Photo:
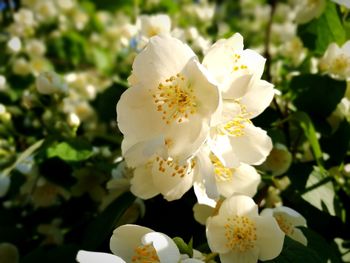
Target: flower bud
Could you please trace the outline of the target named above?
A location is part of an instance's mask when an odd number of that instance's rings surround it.
[[[39,93],[43,94],[48,95],[55,93],[66,93],[68,89],[66,84],[59,75],[53,72],[43,72],[37,77],[36,82],[36,87]]]

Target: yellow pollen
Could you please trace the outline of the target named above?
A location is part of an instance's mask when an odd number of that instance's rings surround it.
[[[286,219],[283,215],[274,215],[275,218],[280,228],[286,235],[290,235],[293,234],[294,230],[293,224]]]
[[[175,177],[177,174],[181,179],[185,176],[190,173],[195,165],[195,161],[193,161],[188,164],[180,165],[174,160],[170,158],[166,160],[162,159],[160,156],[155,159],[157,167],[156,165],[156,167],[159,172]]]
[[[241,57],[240,55],[235,53],[233,56],[234,65],[233,67],[233,71],[238,71],[240,69],[248,69],[247,65],[241,64],[238,63]]]
[[[240,100],[236,100],[235,103],[239,104],[240,109],[240,113],[235,117],[231,120],[224,124],[220,132],[221,135],[227,135],[227,134],[235,137],[239,137],[244,135],[245,133],[244,129],[247,124],[251,124],[252,123],[249,118],[251,114],[247,112],[246,106],[240,103]]]
[[[227,218],[227,222],[224,227],[225,227],[225,236],[227,240],[226,247],[236,252],[245,252],[254,248],[257,239],[256,230],[256,224],[252,220],[245,216],[235,216],[231,218]]]
[[[233,169],[228,168],[224,166],[220,160],[212,153],[210,153],[210,159],[214,167],[215,179],[219,182],[223,182],[232,180],[233,173]]]
[[[142,246],[142,245],[135,248],[135,254],[131,259],[133,263],[160,263],[160,261],[155,249],[154,248],[152,245],[146,245]]]
[[[164,81],[166,83],[160,83],[154,94],[151,95],[156,106],[156,110],[162,114],[162,118],[166,124],[170,124],[173,122],[181,123],[188,119],[190,115],[196,114],[198,105],[196,96],[194,95],[194,91],[192,87],[188,81],[186,81],[185,77],[178,73],[176,76],[172,76]]]

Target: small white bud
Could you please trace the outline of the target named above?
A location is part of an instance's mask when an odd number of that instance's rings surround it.
[[[21,41],[18,37],[14,37],[12,38],[7,42],[7,46],[11,52],[16,53],[20,51],[22,46]]]
[[[36,87],[39,93],[43,94],[48,95],[55,93],[65,93],[69,90],[66,84],[59,75],[53,72],[43,72],[37,77],[36,82]]]

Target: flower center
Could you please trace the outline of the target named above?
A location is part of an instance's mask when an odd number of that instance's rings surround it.
[[[233,176],[232,170],[224,166],[220,160],[212,153],[210,153],[210,159],[214,167],[215,179],[220,182],[223,182],[232,180],[232,174]]]
[[[333,61],[332,66],[333,73],[340,74],[344,73],[345,70],[349,67],[350,63],[350,59],[344,55],[342,54],[341,54]]]
[[[132,262],[135,263],[159,263],[160,261],[155,249],[154,248],[152,245],[142,245],[135,248],[135,254],[132,258]]]
[[[165,174],[171,175],[172,177],[179,176],[182,178],[191,172],[195,165],[195,163],[193,160],[189,163],[187,163],[184,165],[180,165],[175,161],[170,158],[166,160],[160,157],[156,157],[156,164],[158,167],[158,171]]]
[[[240,100],[235,100],[235,104],[236,103],[239,105],[240,109],[240,113],[236,115],[233,119],[225,123],[221,129],[221,130],[220,134],[225,135],[230,135],[235,137],[239,137],[245,135],[245,131],[244,130],[246,125],[252,123],[249,118],[251,114],[248,112],[246,106],[240,103]]]
[[[227,218],[227,222],[224,227],[225,227],[225,234],[227,241],[226,246],[232,250],[238,252],[245,252],[255,247],[255,243],[257,239],[256,230],[256,224],[252,220],[245,216],[235,216],[232,218]]]
[[[293,224],[286,219],[283,215],[274,215],[275,218],[280,228],[286,235],[290,235],[293,234],[294,230]]]
[[[163,120],[168,124],[174,122],[180,123],[187,119],[191,114],[195,114],[197,111],[197,103],[193,88],[191,86],[182,74],[178,74],[165,80],[165,83],[160,83],[156,91],[152,96],[158,112],[161,112]]]
[[[233,56],[233,60],[234,62],[233,67],[233,71],[244,70],[244,69],[248,69],[247,65],[243,64],[241,64],[239,63],[241,56],[241,55],[235,53]]]

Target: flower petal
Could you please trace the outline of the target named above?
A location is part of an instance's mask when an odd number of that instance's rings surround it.
[[[179,261],[180,257],[180,253],[176,245],[172,239],[166,235],[162,233],[157,232],[153,232],[147,234],[143,236],[142,241],[144,245],[151,244],[152,244],[156,251],[160,261],[161,262],[177,263]]]
[[[235,216],[233,215],[241,216],[254,217],[258,216],[258,207],[253,200],[253,199],[247,196],[243,195],[234,195],[224,201],[221,206],[219,211],[219,215],[225,217],[225,218]]]
[[[241,165],[237,168],[232,170],[232,177],[230,181],[218,181],[217,186],[220,194],[226,197],[230,197],[234,193],[238,193],[246,195],[252,197],[256,194],[258,186],[261,181],[261,176],[257,172],[254,167],[248,165],[241,162]]]
[[[159,192],[155,186],[152,179],[152,164],[147,164],[139,166],[135,169],[133,178],[130,180],[131,186],[130,191],[135,195],[140,198],[144,199],[148,199],[153,197],[159,194]]]
[[[285,234],[279,227],[277,221],[273,217],[267,216],[260,216],[255,218],[256,225],[257,231],[257,238],[256,245],[260,248],[259,259],[264,261],[266,260],[270,260],[276,257],[281,253],[283,246]]]
[[[259,249],[257,248],[244,252],[238,252],[230,251],[229,253],[221,254],[220,255],[220,259],[222,263],[233,263],[231,262],[238,263],[256,263],[258,260]]]
[[[81,263],[101,263],[99,262],[108,263],[126,263],[124,260],[119,257],[112,254],[97,252],[92,252],[88,251],[80,250],[77,255],[76,258],[77,261]]]
[[[153,230],[145,227],[130,224],[126,224],[119,227],[114,230],[112,236],[110,240],[110,249],[115,255],[119,256],[127,262],[131,262],[131,260],[134,255],[134,249],[141,245],[141,239],[144,235],[148,233],[153,232]]]
[[[206,227],[206,233],[208,244],[211,250],[216,253],[226,253],[230,251],[230,248],[226,245],[228,241],[225,235],[226,231],[224,227],[226,218],[222,217],[218,215],[213,217],[209,217],[207,220]]]
[[[271,139],[264,130],[255,126],[251,124],[246,124],[244,131],[244,135],[240,136],[230,136],[229,138],[231,146],[240,161],[251,165],[255,165],[260,164],[264,161],[271,150],[273,146]]]
[[[139,85],[147,89],[155,89],[160,83],[182,71],[190,58],[196,57],[190,47],[179,40],[168,35],[161,35],[159,36],[155,36],[150,39],[148,44],[135,58],[132,68],[132,73],[133,77],[131,77],[134,85]]]

